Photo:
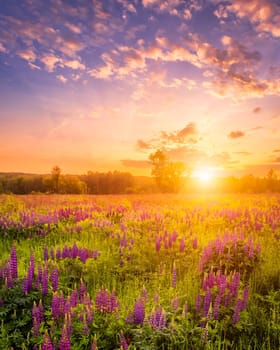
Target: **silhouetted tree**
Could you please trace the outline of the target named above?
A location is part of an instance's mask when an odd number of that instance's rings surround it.
[[[55,166],[52,168],[51,175],[52,179],[54,188],[54,192],[58,193],[59,191],[59,181],[61,173],[61,170],[59,166]]]
[[[171,162],[165,152],[161,150],[157,150],[156,152],[151,154],[149,158],[152,164],[152,175],[154,177],[159,188],[162,192],[178,192],[182,185],[182,180],[185,169],[185,165],[180,162]]]

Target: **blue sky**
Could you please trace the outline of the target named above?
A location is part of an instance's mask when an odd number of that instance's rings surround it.
[[[278,0],[233,0],[229,1],[207,0],[142,0],[72,1],[42,0],[0,1],[0,171],[47,172],[57,163],[65,173],[84,173],[90,170],[98,171],[119,170],[145,175],[150,175],[149,154],[162,147],[173,160],[185,162],[190,168],[210,167],[220,175],[239,175],[252,172],[263,176],[270,167],[280,171],[280,62],[280,5]]]

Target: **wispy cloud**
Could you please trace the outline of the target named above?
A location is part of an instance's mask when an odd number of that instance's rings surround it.
[[[237,139],[245,136],[245,133],[241,131],[237,130],[238,131],[233,131],[228,134],[228,138],[235,139]]]

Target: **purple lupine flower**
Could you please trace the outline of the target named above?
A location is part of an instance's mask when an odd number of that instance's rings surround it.
[[[85,298],[87,294],[87,290],[86,285],[82,282],[84,281],[81,281],[80,290],[80,302],[83,303]]]
[[[71,350],[70,338],[69,337],[67,330],[66,325],[63,325],[62,333],[59,346],[59,350]]]
[[[46,246],[45,245],[43,255],[44,261],[48,261],[48,247]]]
[[[27,290],[29,293],[32,289],[32,287],[33,275],[34,271],[32,266],[30,266],[28,267],[27,280]]]
[[[210,305],[211,303],[211,299],[212,295],[211,294],[211,290],[209,289],[206,293],[204,299],[204,300],[203,317],[207,317],[209,310]]]
[[[92,305],[86,305],[86,317],[87,323],[88,325],[92,324],[92,323],[94,319],[94,313]]]
[[[221,302],[222,296],[222,295],[219,290],[219,292],[216,297],[214,301],[213,314],[214,319],[217,320],[218,320],[219,316],[219,310]]]
[[[36,302],[34,302],[32,310],[32,327],[33,335],[36,337],[40,335],[40,312],[36,304]]]
[[[51,350],[55,349],[53,347],[53,345],[50,338],[47,329],[44,335],[42,347],[42,350]]]
[[[79,255],[80,259],[82,263],[85,263],[88,257],[88,253],[87,249],[82,248],[81,250],[80,248]]]
[[[114,312],[118,307],[119,306],[117,301],[115,291],[113,291],[110,296],[109,303],[110,307],[109,305],[109,312]]]
[[[42,282],[42,273],[43,275],[42,266],[40,265],[38,266],[37,277],[35,281],[35,286],[36,290],[39,290],[40,286]]]
[[[37,309],[38,307],[38,314],[40,322],[40,323],[44,321],[44,309],[41,298],[39,302]]]
[[[249,294],[249,290],[248,286],[246,286],[243,291],[242,303],[241,306],[240,310],[243,311],[246,307],[248,299]]]
[[[56,267],[51,271],[50,278],[50,279],[53,291],[56,292],[58,288],[58,284],[59,274],[58,269]]]
[[[42,294],[43,296],[47,296],[48,294],[48,268],[47,265],[43,271],[42,278]]]
[[[123,331],[121,331],[120,336],[120,347],[122,350],[126,350],[128,349],[128,345],[125,337],[123,333]]]
[[[197,249],[198,245],[198,240],[196,236],[193,240],[193,249]]]
[[[76,287],[72,292],[70,296],[70,303],[71,307],[76,307],[79,302],[79,297],[78,292]]]
[[[239,272],[235,272],[231,280],[229,288],[232,296],[236,298],[238,294],[239,285],[240,281],[240,276]]]
[[[172,299],[171,304],[173,311],[176,311],[178,309],[179,305],[179,299],[177,295]]]
[[[70,257],[70,252],[67,246],[64,246],[62,250],[61,256],[63,260],[64,259],[68,257]]]
[[[14,245],[12,245],[10,255],[10,267],[11,275],[12,279],[17,279],[18,277],[18,264],[17,259],[16,246]]]
[[[231,302],[231,294],[232,293],[228,292],[225,297],[224,304],[225,307],[229,307]]]
[[[71,254],[73,259],[74,257],[74,259],[78,256],[79,250],[75,241],[72,247],[72,251]]]
[[[27,294],[28,292],[28,281],[27,277],[24,277],[22,281],[22,288],[21,290],[23,294]]]
[[[61,259],[61,250],[59,246],[56,251],[56,258],[57,260]]]
[[[176,288],[177,280],[177,271],[174,263],[172,271],[172,284],[171,282],[172,288],[176,289],[174,288]]]
[[[67,333],[69,336],[73,331],[72,317],[71,313],[66,313],[64,316],[64,326],[66,327]]]
[[[57,293],[56,291],[52,296],[51,309],[52,307],[52,315],[55,320],[58,320],[61,315],[60,308],[60,298]]]
[[[161,247],[161,239],[159,235],[158,237],[157,235],[155,244],[156,248],[157,253],[160,249]]]
[[[143,300],[140,298],[138,298],[134,306],[134,320],[135,324],[143,324],[144,319],[145,317],[145,306]]]
[[[235,304],[234,311],[232,318],[232,319],[233,324],[235,324],[239,321],[240,317],[240,313],[242,305],[242,300],[238,299]]]

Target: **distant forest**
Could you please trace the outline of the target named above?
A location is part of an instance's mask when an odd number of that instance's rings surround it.
[[[127,172],[123,172],[115,171],[106,173],[89,171],[86,175],[63,175],[59,167],[54,167],[51,173],[46,175],[15,173],[0,173],[0,193],[5,194],[53,193],[70,194],[137,194],[165,192],[177,192],[194,193],[202,191],[215,192],[244,193],[249,193],[280,192],[280,180],[272,168],[265,177],[257,177],[250,174],[239,178],[235,177],[229,177],[217,179],[208,185],[204,185],[192,177],[180,178],[180,182],[177,186],[161,188],[157,182],[155,177],[148,177],[134,176]]]

